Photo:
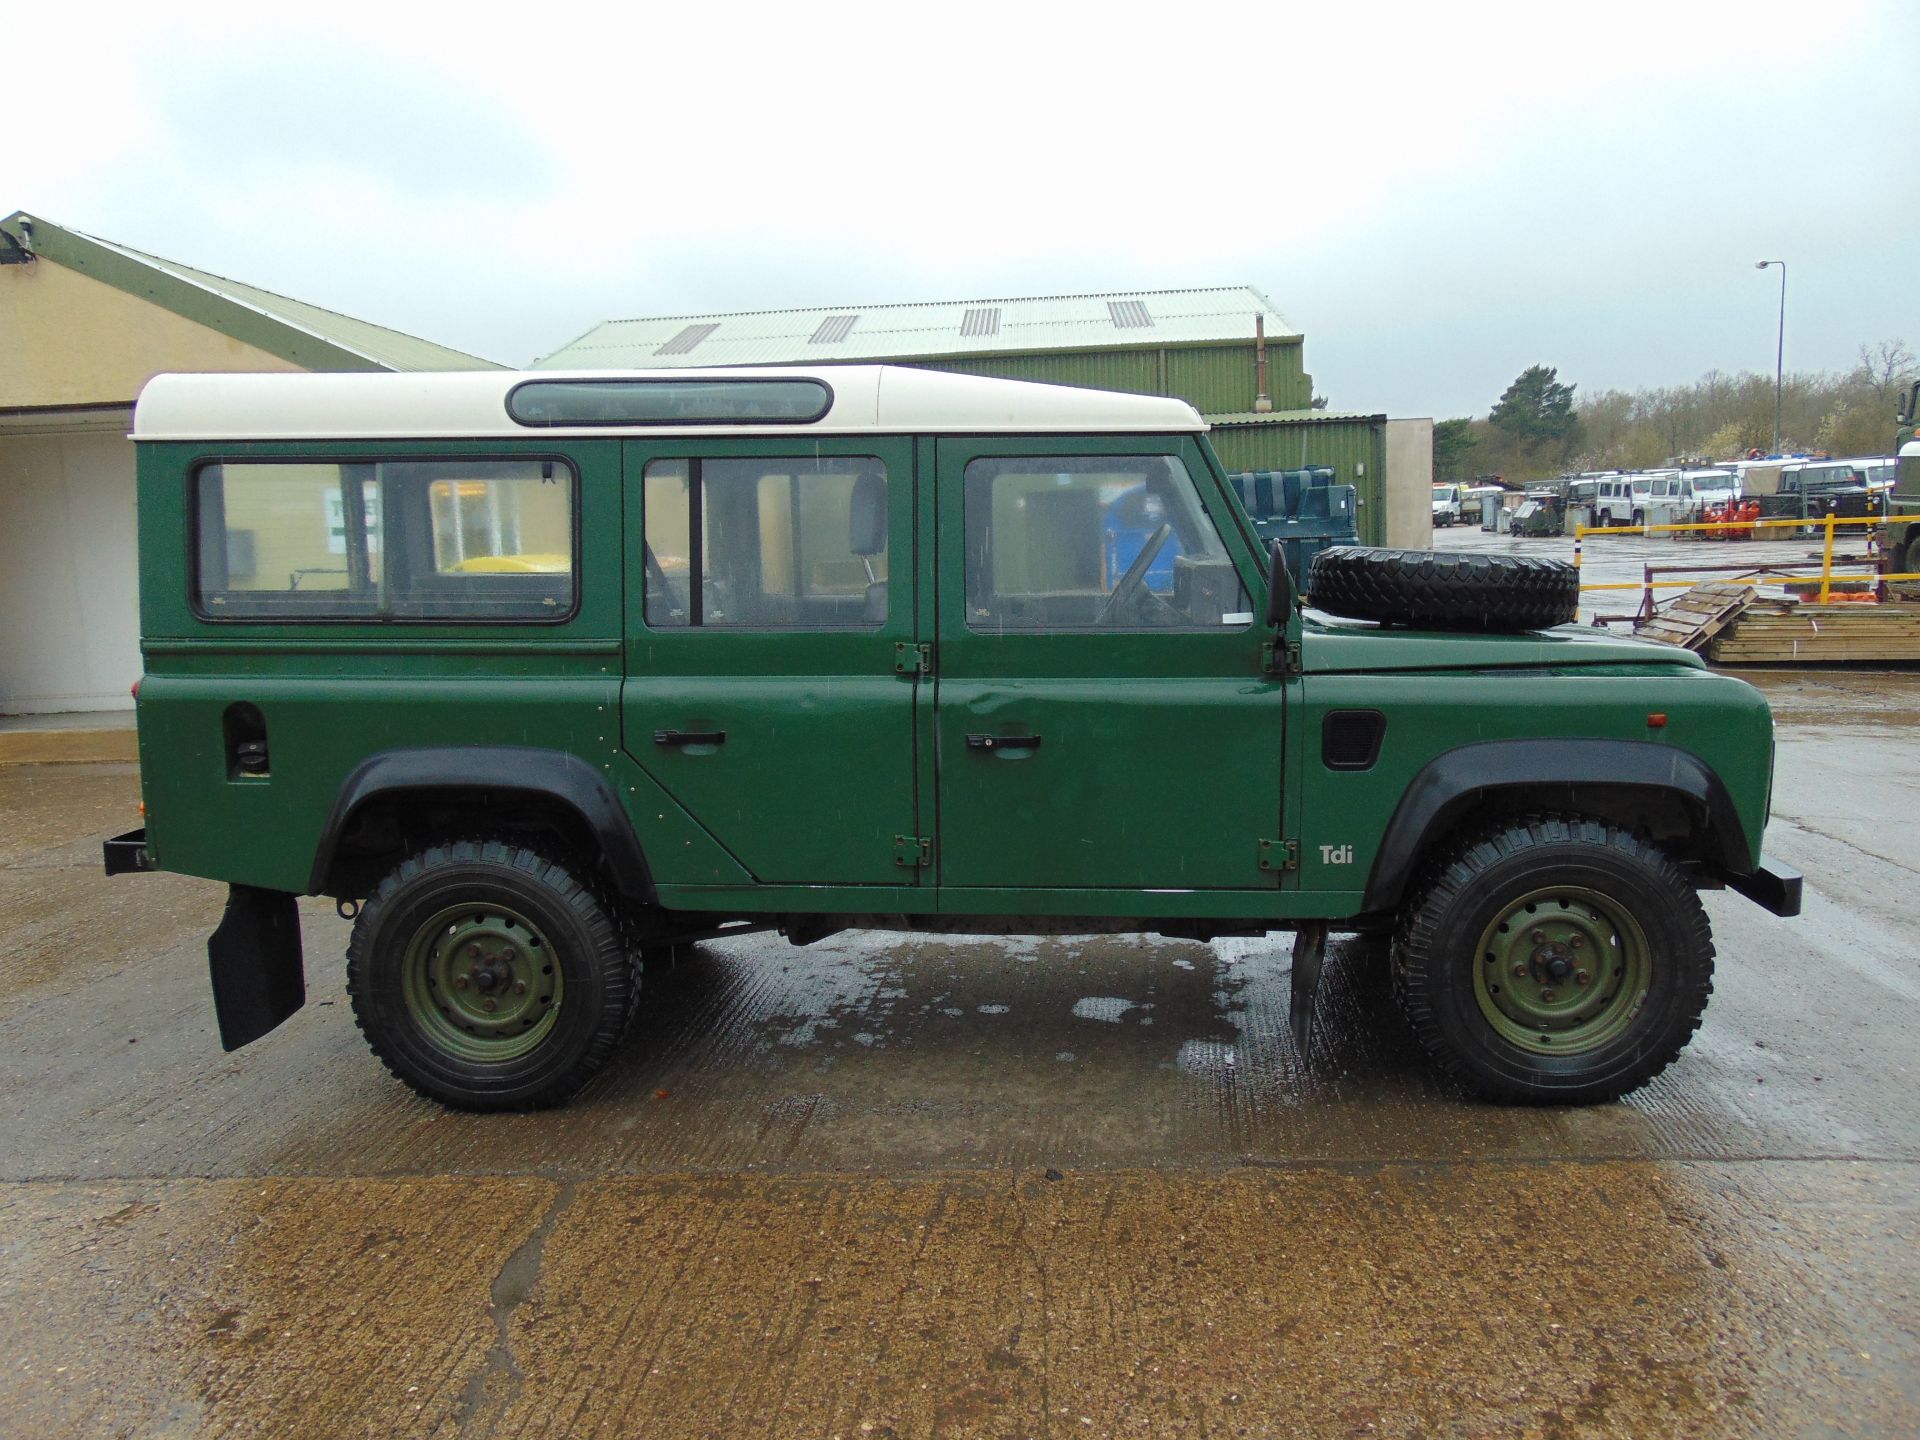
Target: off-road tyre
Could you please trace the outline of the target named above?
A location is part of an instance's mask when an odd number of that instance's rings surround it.
[[[639,966],[611,909],[567,862],[508,841],[473,838],[434,845],[402,861],[380,881],[357,914],[347,953],[347,983],[354,1016],[371,1049],[396,1077],[419,1094],[454,1108],[477,1111],[528,1110],[559,1105],[580,1089],[607,1061],[628,1027],[639,993]],[[478,1012],[479,988],[457,974],[458,996],[446,982],[446,940],[455,933],[490,953],[484,979],[500,989],[497,1003],[518,1023],[524,1006],[524,1034],[496,1033],[508,1020]]]
[[[1331,614],[1426,629],[1514,632],[1550,627],[1576,618],[1579,592],[1579,571],[1564,562],[1537,557],[1338,546],[1321,551],[1312,562],[1308,587],[1310,605]]]
[[[1651,841],[1594,818],[1544,813],[1484,830],[1456,844],[1428,869],[1405,905],[1393,948],[1393,989],[1406,1021],[1436,1066],[1487,1099],[1520,1104],[1585,1104],[1614,1100],[1651,1080],[1677,1057],[1697,1028],[1712,989],[1714,951],[1709,924],[1695,890],[1677,864]],[[1614,993],[1538,990],[1560,1003],[1608,1005],[1585,1032],[1546,1021],[1540,1034],[1514,1038],[1518,1025],[1486,987],[1506,983],[1519,990],[1537,982],[1537,957],[1568,929],[1552,917],[1580,915],[1591,939],[1579,951],[1560,947],[1561,956],[1602,953],[1612,910],[1619,917],[1608,967],[1624,969],[1636,931],[1646,958],[1638,983]],[[1527,929],[1502,935],[1498,924],[1510,915],[1523,916]],[[1514,980],[1512,967],[1530,966],[1526,980]]]

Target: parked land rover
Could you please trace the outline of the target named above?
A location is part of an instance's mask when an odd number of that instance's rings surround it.
[[[297,895],[331,896],[353,921],[345,965],[354,1014],[377,1056],[418,1092],[462,1108],[529,1108],[565,1100],[605,1062],[639,1004],[643,958],[686,940],[770,929],[801,946],[840,929],[1295,936],[1294,1009],[1303,1044],[1328,929],[1392,932],[1393,985],[1411,1027],[1439,1065],[1485,1096],[1523,1102],[1618,1097],[1669,1064],[1701,1021],[1715,953],[1697,890],[1730,885],[1781,916],[1798,913],[1799,877],[1762,857],[1772,766],[1771,716],[1759,693],[1682,651],[1572,627],[1573,572],[1545,559],[1334,548],[1316,558],[1307,605],[1280,557],[1263,553],[1193,410],[1182,402],[882,367],[657,373],[161,376],[137,408],[143,654],[138,714],[146,827],[106,843],[108,872],[160,868],[227,882],[231,898],[208,947],[220,1034],[228,1049],[260,1039],[304,1002]]]

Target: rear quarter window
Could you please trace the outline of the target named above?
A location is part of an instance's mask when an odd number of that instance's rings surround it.
[[[219,461],[203,464],[194,472],[195,547],[192,600],[197,614],[212,620],[371,620],[560,621],[577,608],[577,474],[563,459],[518,460]]]

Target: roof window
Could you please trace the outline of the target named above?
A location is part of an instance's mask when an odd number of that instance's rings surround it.
[[[655,355],[676,355],[689,353],[719,328],[717,323],[687,325],[655,351]]]
[[[685,426],[710,424],[765,425],[808,424],[824,418],[833,403],[832,391],[824,381],[806,378],[692,378],[528,381],[517,386],[507,395],[506,408],[512,419],[525,426]]]
[[[842,314],[828,316],[821,321],[811,336],[809,344],[830,344],[842,342],[848,337],[858,318],[858,314]]]
[[[994,337],[999,333],[1000,307],[969,308],[964,314],[960,334],[964,337]]]

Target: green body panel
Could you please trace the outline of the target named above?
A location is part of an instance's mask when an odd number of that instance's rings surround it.
[[[625,751],[670,794],[694,815],[754,879],[765,882],[888,885],[919,874],[896,863],[893,836],[918,836],[914,714],[918,677],[896,670],[897,647],[916,641],[913,585],[890,584],[887,618],[878,628],[779,633],[715,628],[648,629],[636,583],[628,601],[627,675],[620,704]],[[628,441],[625,456],[628,574],[644,573],[643,473],[650,460],[877,455],[888,470],[888,559],[910,567],[915,553],[915,459],[911,442],[897,438],[821,441],[742,438],[730,441]],[[652,739],[659,730],[726,733],[725,743],[709,746],[661,746]]]
[[[1509,634],[1440,633],[1391,628],[1309,612],[1305,627],[1304,669],[1310,674],[1348,670],[1374,672],[1406,670],[1621,666],[1638,675],[1646,666],[1702,670],[1705,663],[1696,653],[1651,641],[1618,636],[1599,628],[1569,625],[1543,631]]]
[[[139,701],[142,774],[150,853],[163,868],[277,890],[305,892],[329,815],[346,778],[366,758],[384,750],[460,746],[537,746],[577,754],[600,770],[628,807],[657,880],[709,884],[748,880],[747,871],[617,746],[619,683],[614,676],[572,676],[530,666],[475,675],[487,665],[479,656],[457,659],[458,679],[422,673],[429,658],[446,667],[443,657],[416,656],[380,675],[354,674],[346,657],[330,656],[332,674],[309,672],[299,678],[263,677],[256,670],[173,657],[163,673],[151,658]],[[236,699],[259,706],[271,736],[272,774],[228,779],[222,741],[222,712]]]
[[[585,439],[332,444],[325,457],[556,457],[578,470],[579,608],[560,623],[211,623],[191,611],[188,480],[202,458],[319,458],[300,444],[139,446],[145,670],[138,712],[150,852],[162,868],[271,889],[304,892],[343,782],[369,755],[414,747],[533,746],[581,756],[619,797],[667,907],[724,914],[983,915],[1259,922],[1355,916],[1384,831],[1419,769],[1454,747],[1503,737],[1643,740],[1698,755],[1728,789],[1756,861],[1770,794],[1771,722],[1760,694],[1684,653],[1572,627],[1518,637],[1422,634],[1290,613],[1279,633],[1265,626],[1263,556],[1214,454],[1202,438],[1108,436],[806,440],[804,454],[880,455],[888,468],[888,602],[877,627],[798,633],[647,628],[643,615],[643,467],[650,457],[799,454],[792,439]],[[1251,625],[1198,632],[970,633],[964,624],[960,471],[973,456],[1160,452],[1182,457],[1250,597]],[[1378,762],[1365,771],[1330,771],[1321,760],[1321,718],[1339,708],[1378,708],[1390,718]],[[270,774],[229,778],[221,717],[236,700],[257,705],[272,737]],[[968,748],[967,735],[1040,733],[1045,745],[1023,757]],[[728,732],[704,753],[654,744],[660,730]],[[1300,648],[1297,672],[1276,664],[1292,640]]]
[[[1280,683],[1261,674],[1262,629],[1252,625],[1218,632],[972,633],[966,625],[961,567],[954,562],[939,567],[937,721],[939,772],[939,884],[956,888],[1274,889],[1276,874],[1259,866],[1258,842],[1280,834],[1283,718]],[[1250,594],[1261,585],[1258,562],[1235,523],[1212,459],[1193,440],[1145,441],[1135,437],[939,441],[938,514],[942,534],[962,535],[963,468],[977,456],[1166,453],[1185,462]],[[1039,735],[1044,743],[1032,751],[970,749],[968,736]],[[1232,787],[1207,782],[1208,767],[1220,767],[1239,777]]]
[[[1742,821],[1755,864],[1767,815],[1772,751],[1771,716],[1760,693],[1741,681],[1681,665],[1544,669],[1508,674],[1471,665],[1456,671],[1317,671],[1316,636],[1310,630],[1304,644],[1308,666],[1303,733],[1313,743],[1329,710],[1379,709],[1388,719],[1377,763],[1365,771],[1336,771],[1318,762],[1317,744],[1300,793],[1301,885],[1307,891],[1358,889],[1372,869],[1386,828],[1414,776],[1435,757],[1458,746],[1505,739],[1638,740],[1691,752],[1721,777]],[[1458,645],[1467,655],[1483,646],[1463,637],[1426,637],[1430,647]],[[1374,631],[1392,649],[1403,637]],[[1665,714],[1664,728],[1649,727],[1651,714]]]

